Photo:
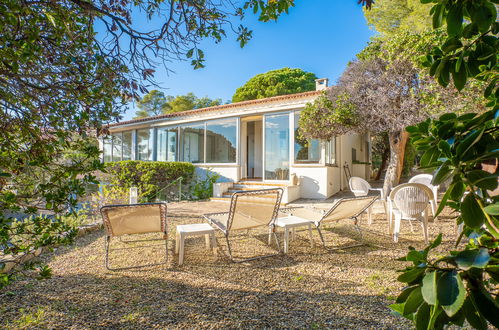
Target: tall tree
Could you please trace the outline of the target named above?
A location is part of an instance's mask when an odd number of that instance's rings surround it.
[[[238,88],[232,98],[233,103],[243,101],[296,93],[310,91],[315,89],[315,80],[317,77],[312,73],[304,71],[300,69],[282,68],[283,69],[274,70],[259,74],[250,79],[242,86]]]
[[[165,111],[168,107],[168,103],[164,93],[157,90],[153,90],[141,98],[137,103],[137,107],[140,109],[136,113],[136,118],[140,118],[159,115],[166,112]]]
[[[364,9],[364,14],[369,25],[380,33],[387,35],[402,31],[412,31],[414,34],[431,30],[431,16],[428,15],[432,5],[425,4],[418,0],[379,0],[374,3],[370,9]]]

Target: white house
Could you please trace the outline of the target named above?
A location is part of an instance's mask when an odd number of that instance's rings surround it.
[[[220,198],[230,187],[263,187],[280,186],[285,189],[284,204],[300,198],[325,199],[348,186],[347,173],[369,179],[370,169],[370,139],[368,134],[349,134],[337,137],[328,142],[315,140],[303,141],[297,139],[297,126],[301,110],[321,94],[327,86],[327,79],[318,79],[316,91],[293,94],[240,102],[211,107],[120,122],[109,126],[110,135],[102,141],[103,157],[104,162],[123,160],[186,161],[192,163],[201,170],[205,169],[219,173],[221,177],[213,192]]]

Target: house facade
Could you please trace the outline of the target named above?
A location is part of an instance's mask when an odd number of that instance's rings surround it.
[[[235,183],[246,182],[259,183],[267,188],[274,185],[285,188],[283,202],[287,203],[300,198],[322,199],[327,198],[348,186],[347,175],[358,176],[368,179],[370,175],[370,138],[368,134],[348,134],[336,137],[330,141],[302,140],[297,133],[300,113],[309,102],[313,102],[327,87],[327,79],[318,79],[316,91],[307,92],[228,104],[212,107],[125,121],[109,126],[110,134],[101,141],[104,162],[124,160],[167,161],[184,161],[193,163],[200,171],[213,171],[220,175],[219,182],[214,189],[216,196],[220,196]]]

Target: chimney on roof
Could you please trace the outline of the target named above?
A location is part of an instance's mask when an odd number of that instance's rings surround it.
[[[328,86],[328,78],[320,78],[315,80],[316,84],[316,91],[325,90]]]

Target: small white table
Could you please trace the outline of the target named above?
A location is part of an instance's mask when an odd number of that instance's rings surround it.
[[[215,229],[205,222],[201,224],[197,224],[177,225],[176,234],[176,247],[175,252],[179,254],[179,265],[183,265],[184,255],[184,242],[187,237],[192,236],[198,236],[205,235],[206,243],[206,248],[208,249],[212,248],[213,250],[216,246]]]
[[[278,218],[274,224],[278,227],[284,228],[284,253],[288,253],[289,247],[289,229],[293,229],[293,236],[294,234],[294,228],[299,227],[307,226],[308,228],[311,245],[313,248],[314,244],[312,233],[312,229],[313,221],[290,215],[290,216]]]

